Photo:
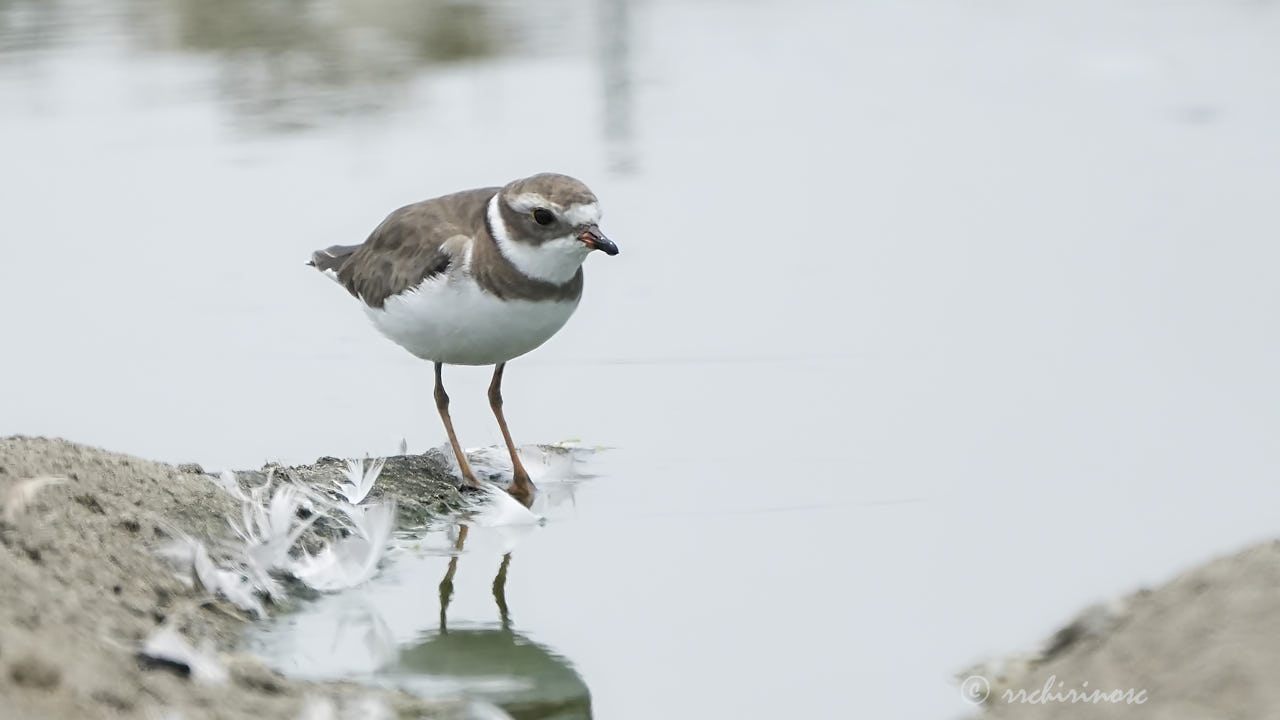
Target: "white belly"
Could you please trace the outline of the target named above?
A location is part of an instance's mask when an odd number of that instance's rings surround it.
[[[366,313],[380,332],[416,356],[429,361],[463,365],[486,365],[504,362],[535,349],[558,331],[577,308],[578,301],[550,301],[502,300],[483,292],[470,278],[439,276],[425,281],[414,290],[387,299],[382,309],[366,307]]]

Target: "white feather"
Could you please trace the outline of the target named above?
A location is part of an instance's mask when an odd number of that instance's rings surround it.
[[[233,604],[260,617],[265,616],[265,608],[256,594],[257,589],[253,583],[237,572],[222,569],[215,564],[203,543],[192,540],[187,540],[191,555],[191,564],[197,579],[202,587],[210,592],[220,594]]]
[[[449,442],[446,442],[432,449],[432,453],[439,455],[442,460],[445,464],[447,473],[452,477],[461,479],[461,468]],[[469,455],[469,451],[465,451]]]
[[[321,516],[314,512],[307,519],[298,519],[298,511],[306,499],[304,493],[296,486],[285,483],[277,487],[269,499],[264,499],[268,485],[254,489],[242,504],[242,527],[231,525],[243,541],[243,552],[246,564],[263,589],[273,596],[279,595],[279,587],[267,573],[272,570],[289,568],[289,551],[305,531]]]
[[[230,495],[241,500],[245,499],[245,495],[240,487],[236,474],[232,471],[228,470],[223,470],[217,477],[219,486]]]
[[[148,638],[141,648],[141,654],[152,659],[185,666],[189,669],[192,678],[201,683],[210,684],[223,684],[229,679],[229,673],[227,669],[214,653],[211,645],[206,641],[198,651],[182,636],[170,626],[164,626]]]
[[[541,523],[544,519],[532,512],[506,492],[492,485],[484,484],[481,488],[488,500],[470,519],[469,523],[482,527],[496,527],[534,525]]]
[[[223,569],[215,562],[204,544],[174,529],[169,530],[175,539],[159,549],[158,553],[187,573],[179,577],[189,583],[192,579],[202,588],[213,594],[220,594],[233,604],[260,617],[265,614],[265,609],[258,596],[258,592],[275,593],[278,598],[283,596],[277,582],[261,568],[252,567],[252,560],[247,558],[245,571]],[[239,550],[232,552],[237,555],[242,554]]]
[[[335,483],[340,493],[350,504],[358,504],[362,502],[371,490],[385,464],[385,457],[370,462],[366,469],[363,461],[356,459],[347,460],[346,478],[347,482]],[[403,449],[401,455],[405,454]]]
[[[57,476],[41,476],[20,481],[14,484],[6,494],[4,506],[4,520],[8,523],[13,524],[19,515],[24,512],[27,506],[32,503],[39,492],[46,487],[64,483],[67,479]]]
[[[484,497],[480,504],[464,516],[463,523],[476,529],[483,530],[482,534],[472,533],[468,541],[472,552],[479,547],[486,547],[504,554],[514,550],[544,522],[544,518],[533,513],[503,490],[488,484],[481,486]]]
[[[302,559],[292,562],[290,570],[295,576],[314,589],[322,591],[342,590],[362,584],[373,577],[378,565],[388,548],[395,521],[394,503],[385,503],[367,507],[343,507],[354,530],[350,536],[331,542],[314,556],[304,555]]]
[[[517,447],[517,452],[531,480],[537,485],[547,482],[558,483],[583,479],[591,476],[581,470],[581,461],[595,451],[591,448],[562,445],[526,445]],[[466,450],[468,459],[474,471],[482,477],[493,479],[512,476],[513,470],[509,454],[504,446],[490,446]],[[440,452],[449,458],[448,446],[442,446]]]

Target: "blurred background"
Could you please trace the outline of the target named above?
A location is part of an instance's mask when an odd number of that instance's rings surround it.
[[[975,659],[1029,646],[1084,605],[1167,577],[1178,568],[1275,533],[1280,524],[1277,188],[1280,176],[1280,4],[1266,0],[910,2],[559,0],[535,3],[390,0],[0,0],[0,434],[55,435],[145,457],[217,468],[394,452],[402,438],[417,452],[444,440],[430,397],[430,367],[377,336],[347,294],[304,264],[314,248],[358,242],[393,208],[425,198],[549,170],[576,175],[597,191],[620,256],[589,258],[585,302],[563,332],[506,371],[507,415],[518,441],[606,444],[569,520],[549,525],[512,564],[506,592],[519,628],[572,663],[601,718],[836,716],[847,712],[944,717],[965,712],[951,676]],[[472,447],[499,441],[484,398],[487,369],[447,371],[459,436]],[[491,623],[492,600],[479,591],[449,612]],[[406,639],[435,620],[408,607],[388,623]]]

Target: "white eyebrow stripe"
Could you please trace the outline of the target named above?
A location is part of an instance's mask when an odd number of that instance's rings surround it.
[[[562,213],[562,217],[572,226],[578,226],[599,223],[601,216],[601,212],[596,202],[581,204],[574,204]]]
[[[528,192],[517,195],[509,200],[509,206],[515,211],[519,213],[531,212],[535,208],[541,207],[550,209],[554,211],[558,211],[562,209],[559,205],[550,202],[544,197],[537,193]]]

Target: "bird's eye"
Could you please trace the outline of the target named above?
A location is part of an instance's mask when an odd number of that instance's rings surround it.
[[[546,226],[552,224],[555,219],[554,213],[544,208],[536,208],[532,214],[533,219],[540,225]]]

